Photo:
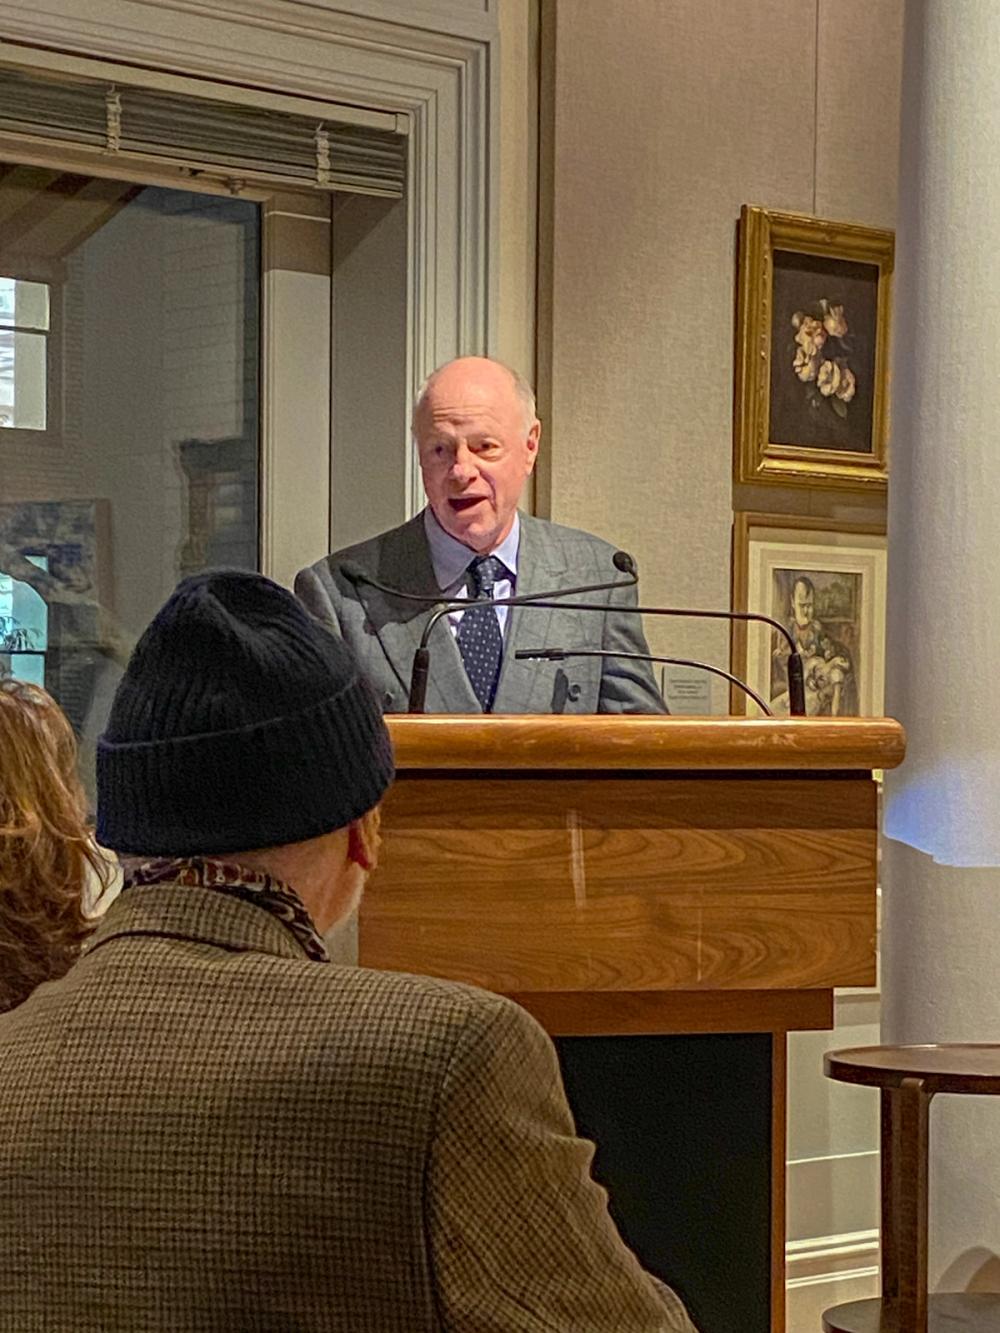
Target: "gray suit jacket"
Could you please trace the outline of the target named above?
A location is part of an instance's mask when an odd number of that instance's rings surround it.
[[[575,1136],[551,1042],[524,1011],[499,996],[432,979],[312,962],[281,922],[258,906],[200,889],[165,884],[128,889],[111,906],[83,959],[62,980],[44,985],[0,1023],[0,1330],[11,1333],[314,1333],[693,1333],[677,1297],[648,1277],[620,1240],[589,1172],[592,1147]]]
[[[638,604],[634,587],[585,598],[608,604],[605,613],[574,610],[571,600],[558,610],[511,608],[506,631],[502,668],[493,709],[494,713],[661,713],[667,711],[649,665],[624,659],[570,659],[563,663],[515,661],[514,650],[529,647],[561,647],[648,652],[640,617],[617,609]],[[387,586],[430,596],[439,596],[421,514],[402,526],[328,556],[297,575],[294,591],[311,611],[349,641],[388,712],[406,712],[413,657],[431,609],[392,598],[364,585],[357,590],[340,568],[348,560]],[[517,584],[517,595],[614,580],[613,546],[589,534],[522,514]],[[468,713],[482,711],[467,677],[455,639],[443,618],[432,634],[426,711]]]

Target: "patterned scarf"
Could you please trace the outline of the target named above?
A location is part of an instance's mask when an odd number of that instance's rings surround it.
[[[275,916],[294,936],[310,959],[315,961],[330,962],[328,952],[301,900],[291,887],[264,873],[222,861],[193,858],[163,858],[146,860],[124,859],[124,891],[133,886],[168,883],[217,891],[253,904]]]

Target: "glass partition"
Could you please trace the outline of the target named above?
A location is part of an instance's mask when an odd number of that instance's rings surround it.
[[[85,779],[91,784],[94,743],[106,720],[109,702],[135,639],[181,577],[209,566],[259,568],[259,478],[260,206],[247,200],[84,177],[49,169],[0,164],[0,443],[0,672],[43,683],[63,705],[81,738]]]

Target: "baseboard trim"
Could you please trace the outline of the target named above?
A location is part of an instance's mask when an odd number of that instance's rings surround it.
[[[877,1277],[879,1270],[879,1233],[877,1229],[839,1235],[791,1241],[786,1245],[786,1261],[787,1285],[789,1289],[852,1279]]]
[[[879,1256],[878,1231],[871,1230],[790,1242],[787,1247],[786,1333],[814,1333],[821,1327],[823,1311],[842,1303],[874,1297],[879,1294]]]

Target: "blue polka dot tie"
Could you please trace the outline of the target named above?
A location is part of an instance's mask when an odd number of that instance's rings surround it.
[[[467,674],[475,694],[485,713],[492,707],[499,677],[502,655],[502,636],[496,609],[489,606],[477,606],[473,603],[463,614],[457,632],[457,642]],[[508,574],[499,558],[488,556],[475,559],[468,569],[470,592],[474,597],[492,597],[495,583]]]

